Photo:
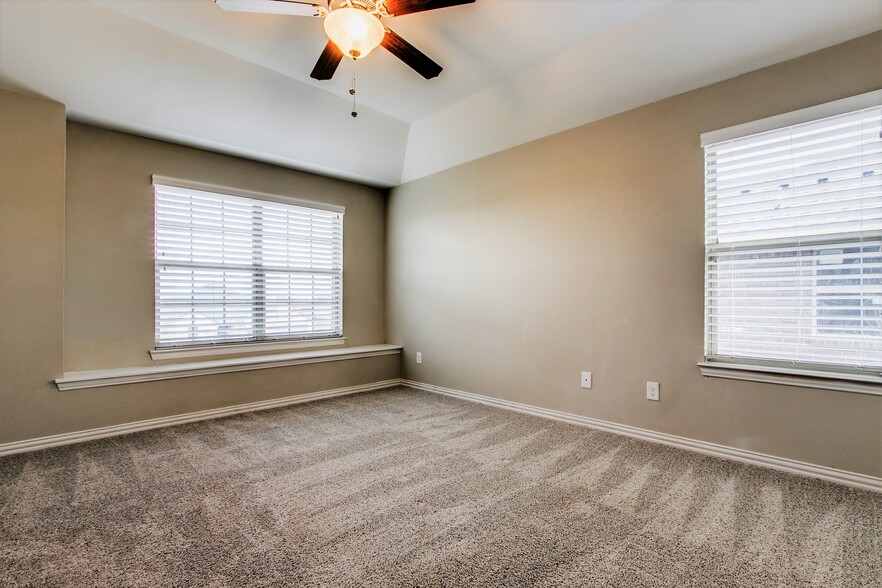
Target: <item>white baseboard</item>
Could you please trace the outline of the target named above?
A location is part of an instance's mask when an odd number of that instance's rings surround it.
[[[403,379],[400,384],[420,390],[437,393],[474,402],[610,432],[652,442],[659,443],[724,459],[746,463],[798,475],[810,477],[871,491],[882,492],[882,478],[827,467],[673,435],[543,408]]]
[[[223,417],[237,414],[257,411],[380,389],[400,385],[399,378],[343,388],[321,391],[274,399],[152,419],[62,434],[15,442],[0,444],[0,456],[33,451],[51,447],[70,444],[181,424]]]

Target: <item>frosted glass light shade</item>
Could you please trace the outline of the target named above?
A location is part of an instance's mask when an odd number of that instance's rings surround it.
[[[363,58],[381,43],[385,35],[385,30],[377,17],[366,11],[355,8],[347,7],[334,10],[324,19],[324,28],[328,37],[340,50],[343,54],[356,59]]]

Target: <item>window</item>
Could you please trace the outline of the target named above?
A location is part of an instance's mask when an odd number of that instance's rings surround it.
[[[707,361],[811,370],[841,374],[878,374],[882,369],[882,137],[882,111],[879,91],[741,127],[710,133],[702,137],[705,150],[706,205],[705,270],[705,352]]]
[[[155,180],[155,335],[157,348],[164,347],[336,337],[342,335],[342,208],[292,201],[288,199],[244,192],[222,193],[194,188],[195,184]]]

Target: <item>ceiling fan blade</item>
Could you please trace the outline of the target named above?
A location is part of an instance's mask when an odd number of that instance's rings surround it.
[[[319,3],[293,0],[215,0],[216,4],[223,9],[229,11],[280,14],[299,16],[323,16],[327,15],[327,9]]]
[[[328,80],[332,78],[344,55],[333,42],[328,41],[315,66],[309,77],[319,80]]]
[[[386,33],[381,45],[426,79],[431,79],[437,77],[441,72],[443,68],[427,56],[394,32],[386,28]]]
[[[476,2],[474,0],[385,0],[385,8],[391,16],[398,16],[413,13],[467,4]]]

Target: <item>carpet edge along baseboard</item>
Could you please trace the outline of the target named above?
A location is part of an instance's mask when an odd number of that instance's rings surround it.
[[[659,432],[534,406],[463,391],[402,379],[401,384],[413,388],[540,417],[615,433],[642,440],[666,445],[727,460],[740,462],[797,475],[813,478],[866,490],[882,493],[882,478],[786,458]]]
[[[416,389],[549,419],[606,431],[716,457],[871,491],[882,493],[882,478],[712,443],[548,409],[405,379],[392,379],[383,381],[348,387],[309,393],[245,404],[224,407],[104,427],[0,444],[0,457],[20,453],[165,427],[330,398],[402,385]]]
[[[33,451],[143,431],[235,415],[245,413],[282,407],[290,405],[393,387],[400,384],[399,378],[342,388],[307,393],[291,396],[243,404],[221,407],[199,411],[78,431],[0,444],[0,457],[8,455]]]

